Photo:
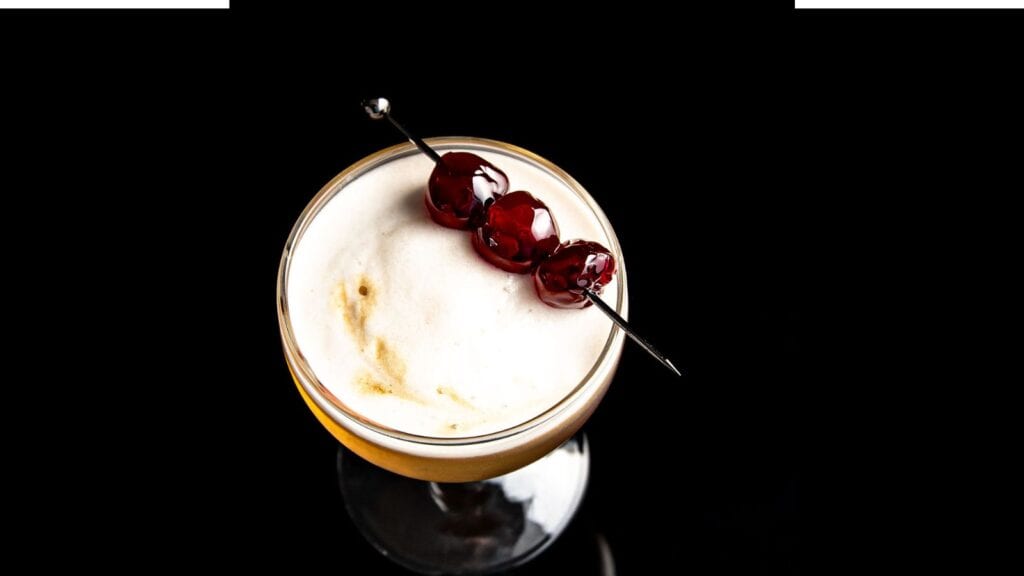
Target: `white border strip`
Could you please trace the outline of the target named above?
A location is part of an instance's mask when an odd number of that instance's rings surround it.
[[[230,9],[230,0],[0,0],[0,9]]]
[[[928,8],[981,9],[1015,9],[1024,8],[1024,0],[795,0],[795,8],[852,8],[877,9]]]

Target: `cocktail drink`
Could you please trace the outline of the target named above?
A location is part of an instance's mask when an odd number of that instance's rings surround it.
[[[558,464],[536,462],[572,438],[596,408],[615,374],[625,337],[597,308],[555,308],[539,298],[533,275],[506,271],[482,258],[469,233],[438,225],[424,208],[424,194],[435,163],[409,143],[376,152],[340,173],[312,199],[287,240],[278,276],[278,313],[286,360],[299,391],[314,415],[348,450],[376,466],[405,477],[422,480],[423,494],[435,500],[440,514],[453,514],[466,520],[475,513],[487,514],[486,506],[459,509],[458,482],[475,494],[481,485],[502,486],[501,475],[537,470],[526,492],[543,489],[544,476],[559,475]],[[469,152],[498,167],[509,182],[509,191],[528,190],[555,218],[561,239],[583,238],[605,246],[615,260],[615,272],[601,292],[602,299],[624,317],[627,304],[626,272],[618,241],[605,215],[583,187],[557,166],[526,150],[501,142],[471,138],[438,138],[427,140],[438,153]],[[478,541],[474,559],[466,560],[466,571],[480,572],[520,561],[542,549],[496,552],[501,558],[482,559]],[[459,568],[398,560],[420,571],[460,572]],[[368,533],[368,538],[383,549],[393,546],[384,535]],[[526,503],[538,495],[532,493],[500,497]],[[506,241],[496,232],[485,240],[493,245]],[[355,518],[366,512],[352,510],[367,503],[347,503]],[[569,447],[578,452],[586,445],[578,439]],[[567,513],[570,517],[580,497],[576,494]],[[533,228],[546,226],[539,216]],[[579,460],[569,465],[579,474]]]

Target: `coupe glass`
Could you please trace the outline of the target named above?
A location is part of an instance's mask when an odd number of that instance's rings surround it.
[[[303,211],[287,239],[277,278],[277,307],[285,358],[301,396],[320,423],[341,443],[338,455],[339,481],[349,515],[368,540],[389,558],[413,571],[428,574],[483,574],[505,570],[523,563],[540,553],[558,537],[577,509],[587,485],[589,458],[586,439],[579,430],[600,402],[615,373],[626,335],[610,321],[603,349],[586,375],[559,401],[529,420],[493,433],[466,437],[428,437],[391,429],[352,410],[328,390],[313,372],[296,342],[289,312],[288,288],[291,260],[311,222],[335,195],[345,193],[346,187],[370,171],[384,169],[396,159],[420,153],[412,144],[405,143],[382,150],[355,163],[326,184]],[[584,188],[556,165],[522,148],[491,140],[447,137],[426,140],[439,153],[451,151],[482,152],[517,159],[546,174],[577,196],[602,226],[618,266],[616,277],[617,297],[610,303],[621,316],[627,317],[626,270],[618,241],[605,215]]]

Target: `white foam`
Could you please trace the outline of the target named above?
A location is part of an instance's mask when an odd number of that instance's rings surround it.
[[[288,280],[288,303],[295,342],[319,380],[348,408],[386,427],[427,436],[469,436],[501,430],[526,421],[554,405],[576,387],[594,365],[609,335],[611,324],[597,309],[563,310],[547,306],[537,298],[530,276],[507,273],[483,261],[472,248],[468,232],[449,229],[432,222],[422,201],[432,162],[418,154],[393,160],[354,179],[322,208],[294,249]],[[595,214],[580,197],[553,175],[519,158],[473,150],[504,171],[510,179],[510,190],[527,190],[546,203],[556,218],[562,239],[584,238],[612,246]],[[607,302],[616,301],[616,287],[612,283],[603,294]]]

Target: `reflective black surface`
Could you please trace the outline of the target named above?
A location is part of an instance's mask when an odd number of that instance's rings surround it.
[[[49,495],[71,493],[80,527],[44,515],[47,539],[59,525],[72,537],[94,531],[91,519],[116,515],[116,530],[93,550],[97,561],[116,562],[126,548],[171,565],[240,568],[280,562],[296,571],[385,575],[406,573],[369,545],[349,519],[336,479],[337,445],[300,401],[282,357],[274,301],[274,281],[284,240],[301,210],[323,184],[354,161],[402,139],[386,124],[369,120],[359,104],[366,96],[387,95],[404,123],[422,137],[472,134],[523,146],[553,161],[579,180],[601,204],[617,232],[630,273],[630,322],[687,373],[679,379],[628,342],[616,379],[586,428],[591,451],[590,483],[579,513],[556,544],[514,574],[612,574],[652,574],[675,570],[698,574],[795,573],[803,563],[808,476],[830,450],[820,438],[821,423],[836,407],[823,399],[839,366],[823,372],[807,351],[807,342],[824,339],[807,320],[807,307],[824,288],[815,276],[822,262],[811,220],[829,217],[819,202],[823,181],[795,182],[774,133],[782,128],[741,89],[715,81],[678,89],[667,83],[645,89],[663,103],[657,117],[639,118],[627,99],[604,90],[609,80],[535,85],[537,98],[515,91],[475,92],[472,98],[450,98],[446,91],[358,81],[345,72],[349,55],[339,50],[330,64],[309,72],[294,64],[305,56],[298,46],[282,57],[281,46],[254,32],[235,37],[242,47],[183,67],[171,53],[133,69],[131,91],[103,91],[102,86],[126,75],[92,67],[121,55],[123,44],[53,71],[60,79],[79,67],[90,70],[100,101],[66,100],[47,108],[48,130],[26,130],[18,145],[51,153],[25,194],[43,196],[39,182],[75,182],[55,201],[68,216],[60,256],[41,255],[39,267],[60,270],[52,300],[83,315],[49,324],[63,349],[86,351],[68,385],[19,406],[67,405],[84,422],[35,420],[34,431],[60,430],[36,460],[52,458],[72,444],[77,460],[64,460]],[[157,99],[142,116],[122,114],[129,99]],[[90,136],[102,132],[115,143],[101,150]],[[645,79],[635,73],[615,81],[628,87]],[[209,107],[182,105],[209,94]],[[725,78],[707,65],[695,75]],[[550,106],[549,91],[569,105]],[[220,36],[221,29],[209,25],[206,37]],[[176,525],[172,540],[157,534]]]

